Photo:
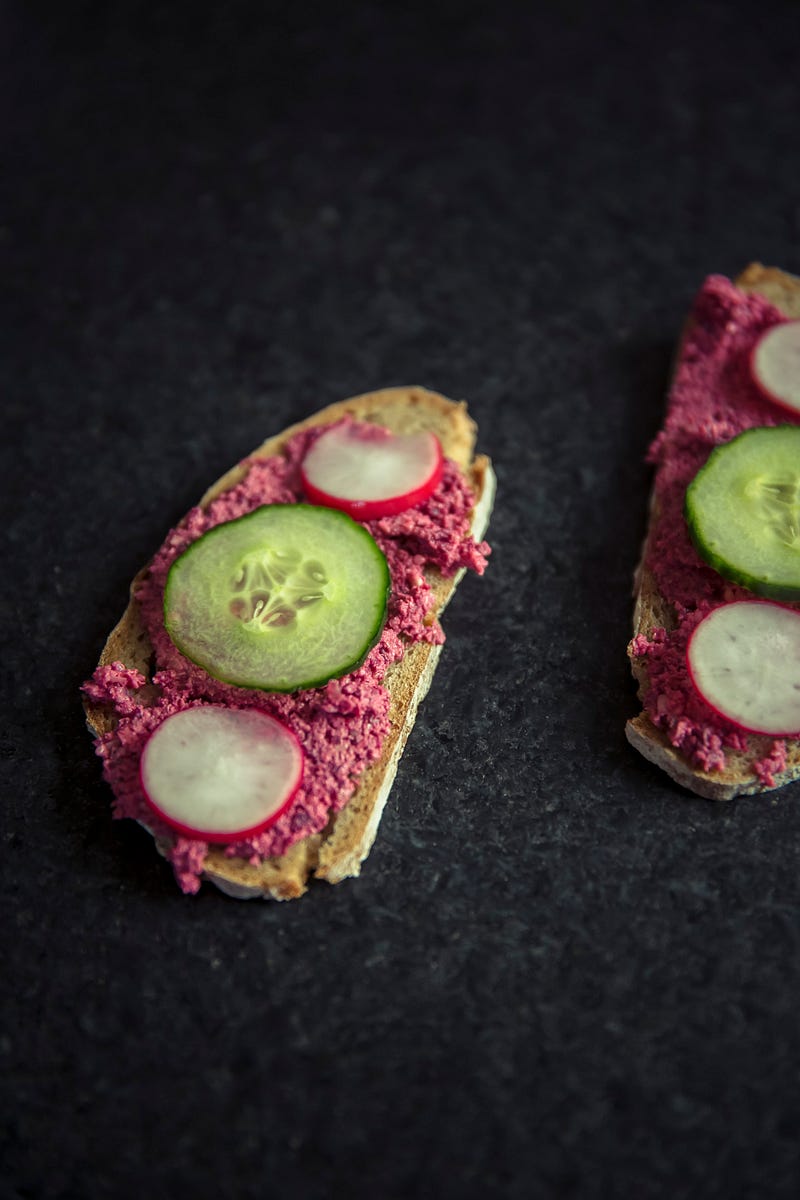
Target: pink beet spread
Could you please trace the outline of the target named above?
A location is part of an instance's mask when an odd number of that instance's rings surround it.
[[[443,643],[444,635],[431,610],[433,597],[422,570],[431,566],[447,577],[464,567],[482,575],[490,547],[475,542],[469,533],[474,497],[457,467],[446,459],[442,480],[435,492],[417,507],[395,516],[364,523],[387,557],[392,583],[388,618],[380,639],[359,669],[324,686],[287,695],[237,688],[217,681],[181,655],[163,629],[163,590],[170,564],[193,541],[213,526],[240,516],[263,504],[304,500],[298,468],[308,448],[323,430],[319,427],[294,435],[280,456],[248,460],[246,477],[204,509],[197,507],[166,537],[137,592],[142,618],[155,650],[154,689],[139,672],[115,663],[97,669],[83,691],[94,702],[111,706],[117,715],[116,727],[96,740],[96,749],[115,796],[114,815],[139,819],[170,847],[169,856],[182,891],[197,892],[208,848],[207,843],[178,836],[156,818],[144,799],[139,782],[139,759],[150,732],[170,714],[197,703],[224,703],[240,707],[253,706],[284,721],[301,741],[306,757],[303,781],[291,806],[272,827],[247,841],[228,846],[225,853],[255,862],[285,853],[294,842],[324,828],[331,812],[340,809],[350,798],[364,769],[379,757],[389,726],[389,694],[382,682],[389,666],[401,659],[409,642]]]
[[[672,605],[678,623],[674,631],[656,627],[649,639],[641,634],[630,643],[633,656],[646,658],[649,683],[643,706],[652,720],[696,767],[709,771],[725,767],[725,750],[747,750],[747,735],[716,712],[699,695],[690,681],[686,664],[686,646],[692,630],[710,610],[729,600],[752,597],[750,591],[727,581],[701,559],[690,540],[683,512],[686,488],[714,448],[748,428],[800,422],[761,395],[749,373],[749,356],[762,331],[786,318],[763,298],[743,293],[721,275],[706,279],[695,301],[670,395],[665,425],[649,449],[648,460],[656,465],[654,488],[659,517],[649,537],[644,559],[662,596]],[[767,756],[752,766],[762,784],[770,787],[787,762],[785,741],[775,740]]]

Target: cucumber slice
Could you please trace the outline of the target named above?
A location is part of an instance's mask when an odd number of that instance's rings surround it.
[[[784,737],[795,737],[800,729],[800,612],[781,605],[759,600],[747,600],[725,604],[711,611],[694,629],[687,647],[687,660],[691,679],[699,693],[715,710],[747,731]]]
[[[685,514],[690,534],[700,556],[724,577],[744,586],[759,595],[780,600],[800,600],[800,426],[783,425],[750,429],[715,449],[686,490]]]
[[[166,630],[176,647],[215,678],[237,686],[280,692],[316,687],[357,667],[378,640],[386,618],[390,581],[387,559],[368,532],[343,512],[305,504],[266,505],[242,517],[212,528],[184,551],[170,567],[165,590],[164,617]]]

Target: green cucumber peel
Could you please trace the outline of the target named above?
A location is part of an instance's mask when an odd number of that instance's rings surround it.
[[[700,556],[723,577],[744,587],[759,596],[782,601],[800,600],[800,426],[790,424],[749,429],[714,449],[687,489],[684,510],[689,534]]]
[[[177,650],[222,683],[272,692],[290,692],[320,686],[359,667],[379,639],[386,619],[391,580],[385,556],[367,530],[344,513],[308,504],[272,504],[208,530],[177,558],[169,570],[164,597],[164,625]]]

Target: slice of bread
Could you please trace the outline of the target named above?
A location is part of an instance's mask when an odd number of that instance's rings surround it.
[[[441,648],[438,644],[410,642],[402,660],[390,666],[384,682],[390,694],[390,729],[379,759],[366,768],[352,797],[340,811],[332,815],[325,829],[293,844],[284,855],[253,864],[245,859],[226,856],[223,847],[211,847],[203,867],[203,875],[232,897],[290,899],[304,894],[310,876],[336,883],[357,874],[373,843],[401,755],[415,719],[418,706],[430,686]],[[458,465],[472,489],[476,501],[471,520],[471,532],[478,542],[486,530],[494,499],[495,477],[488,457],[474,455],[476,428],[463,402],[458,403],[420,387],[396,387],[362,395],[332,405],[264,442],[249,458],[278,456],[292,435],[313,426],[332,423],[346,416],[385,427],[397,435],[429,429],[439,437],[445,455]],[[104,646],[98,666],[119,662],[151,678],[153,649],[143,625],[134,593],[139,575],[132,583],[130,604]],[[448,578],[431,569],[425,572],[434,594],[436,616],[443,612],[464,571]],[[109,707],[84,702],[89,729],[97,736],[113,728],[116,719]],[[247,460],[229,471],[206,491],[199,504],[204,507],[247,475]],[[162,853],[168,847],[156,842]]]
[[[675,781],[698,795],[715,800],[729,800],[740,794],[752,794],[780,788],[800,777],[800,742],[791,739],[786,742],[785,766],[773,774],[773,783],[765,782],[753,772],[753,764],[768,757],[775,738],[749,734],[747,751],[726,750],[724,769],[708,771],[697,768],[679,751],[644,711],[626,724],[626,738],[644,757],[661,768]],[[657,500],[651,501],[647,535],[634,579],[635,603],[633,625],[634,636],[641,634],[649,638],[655,628],[674,629],[677,622],[672,605],[659,591],[647,565],[648,539],[652,534],[659,517]],[[762,296],[788,317],[800,318],[800,279],[779,270],[753,263],[733,282],[744,292]],[[631,645],[629,653],[633,673],[639,685],[639,696],[643,699],[649,688],[647,661],[634,653]]]

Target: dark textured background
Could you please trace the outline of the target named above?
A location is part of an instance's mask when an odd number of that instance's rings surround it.
[[[631,575],[643,530],[649,474],[642,457],[660,421],[671,350],[694,291],[708,271],[734,274],[752,258],[800,271],[800,7],[796,3],[295,5],[17,4],[0,6],[0,250],[4,300],[0,336],[5,521],[2,664],[12,692],[1,732],[4,785],[0,1195],[21,1198],[399,1197],[779,1197],[797,1195],[800,787],[723,806],[688,797],[626,747],[622,726],[637,707],[626,661]],[[142,830],[109,820],[109,797],[83,727],[78,692],[125,601],[128,579],[210,481],[269,434],[326,403],[374,387],[408,381],[468,398],[500,478],[490,573],[465,582],[447,616],[448,646],[406,754],[376,845],[359,881],[315,887],[296,905],[236,904],[212,890],[182,898]]]

